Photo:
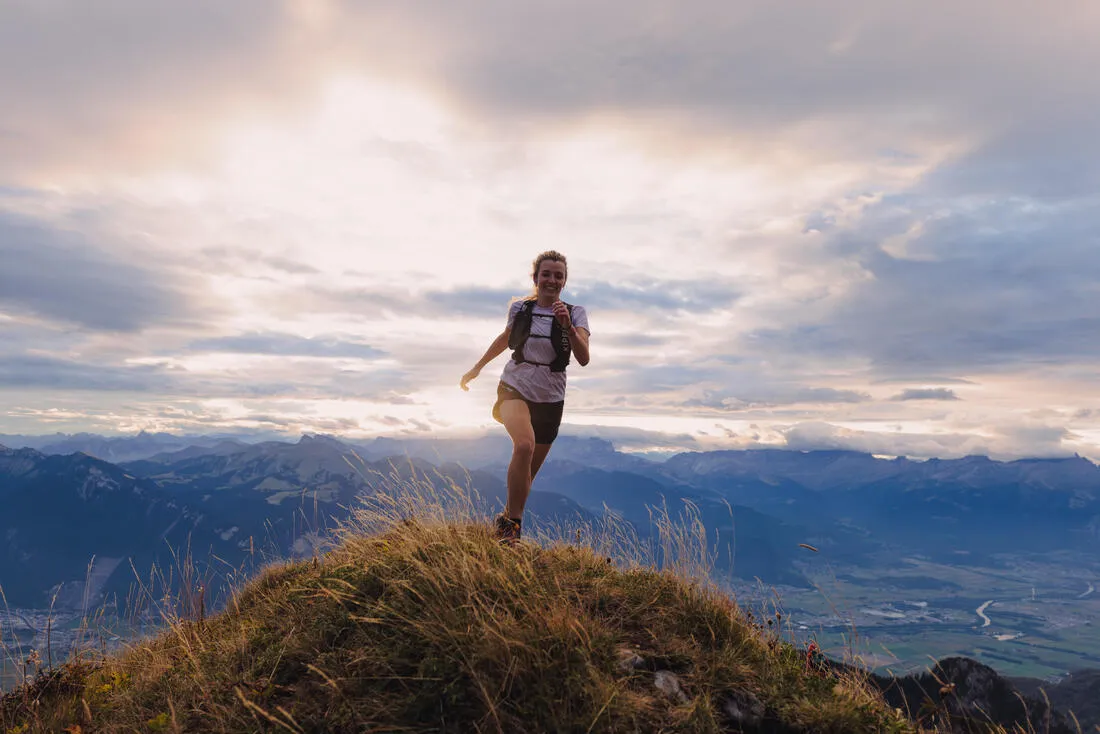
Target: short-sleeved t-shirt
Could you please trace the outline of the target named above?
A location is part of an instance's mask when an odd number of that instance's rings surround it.
[[[557,357],[551,339],[538,337],[550,337],[554,317],[552,308],[535,305],[532,311],[531,335],[537,338],[529,338],[524,347],[524,358],[532,361],[517,363],[511,359],[505,364],[501,380],[518,391],[525,398],[533,402],[557,402],[564,399],[566,384],[566,372],[551,372],[549,365]],[[582,306],[573,305],[572,322],[574,326],[590,332],[586,311]],[[521,299],[512,303],[508,311],[507,326],[511,328],[525,301]]]

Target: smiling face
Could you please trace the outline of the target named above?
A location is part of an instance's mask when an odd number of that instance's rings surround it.
[[[545,259],[539,265],[538,271],[533,275],[539,300],[545,302],[552,302],[558,300],[560,293],[566,282],[567,272],[565,263],[560,261]]]

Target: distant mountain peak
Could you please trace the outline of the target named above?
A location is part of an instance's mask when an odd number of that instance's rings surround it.
[[[1097,466],[1092,461],[1076,453],[1071,456],[1033,457],[1028,457],[1014,460],[1012,463],[1047,464],[1075,464]]]
[[[17,457],[21,459],[27,459],[36,460],[40,458],[44,458],[46,455],[38,450],[27,447],[16,448],[18,449],[5,448],[5,454],[13,457]]]
[[[301,446],[324,446],[337,448],[343,450],[347,449],[347,444],[335,436],[327,434],[321,434],[303,434],[296,445]]]

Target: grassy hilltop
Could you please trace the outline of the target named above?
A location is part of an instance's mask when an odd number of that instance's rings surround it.
[[[349,532],[337,548],[316,560],[271,567],[241,590],[225,611],[204,620],[178,620],[157,638],[134,644],[121,655],[92,662],[75,660],[4,698],[0,713],[2,732],[210,731],[215,732],[290,731],[596,732],[725,731],[830,732],[910,731],[909,725],[856,677],[837,678],[807,664],[806,655],[780,640],[767,623],[748,618],[732,601],[672,573],[616,566],[594,550],[566,545],[501,547],[477,524],[410,521],[376,534]]]
[[[330,551],[309,561],[272,565],[238,591],[221,613],[206,617],[187,604],[185,619],[166,611],[164,631],[110,656],[84,651],[0,698],[0,734],[120,732],[710,732],[841,733],[917,731],[900,710],[888,706],[863,672],[853,667],[829,664],[788,642],[781,613],[753,615],[703,580],[713,560],[702,524],[690,512],[673,521],[666,512],[654,514],[655,540],[642,542],[624,525],[546,529],[535,542],[504,548],[490,537],[482,505],[468,494],[396,473],[385,480]],[[965,731],[1005,731],[997,727],[967,725]]]

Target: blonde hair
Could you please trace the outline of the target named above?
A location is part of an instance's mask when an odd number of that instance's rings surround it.
[[[533,265],[532,278],[536,280],[542,263],[547,260],[561,262],[565,267],[565,274],[567,279],[568,273],[568,267],[566,257],[556,250],[548,250],[539,254],[534,260]]]
[[[565,255],[555,250],[548,250],[539,254],[533,262],[532,273],[532,280],[536,282],[533,286],[531,292],[526,296],[519,298],[515,298],[512,302],[519,300],[532,300],[537,297],[537,279],[539,271],[543,262],[548,260],[562,263],[565,267],[565,276],[568,277],[568,266]]]

